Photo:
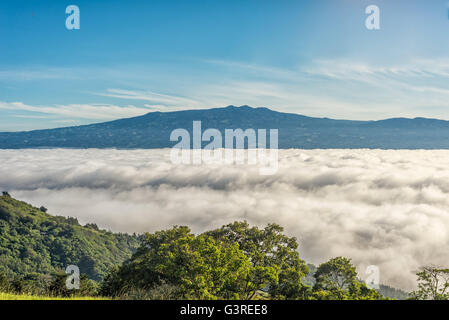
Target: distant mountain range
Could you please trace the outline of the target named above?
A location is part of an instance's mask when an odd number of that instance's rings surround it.
[[[309,117],[297,114],[277,112],[266,108],[254,108],[247,106],[229,107],[203,110],[191,110],[171,112],[152,112],[142,116],[89,125],[22,132],[0,132],[0,149],[39,148],[128,148],[165,148],[174,146],[176,142],[170,141],[170,135],[173,129],[182,128],[192,132],[192,121],[201,120],[203,131],[209,128],[216,128],[224,135],[224,129],[279,129],[279,148],[327,149],[332,148],[419,149],[449,149],[449,121],[421,118],[395,118],[377,121],[356,121]]]

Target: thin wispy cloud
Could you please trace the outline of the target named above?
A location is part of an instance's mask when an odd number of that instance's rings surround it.
[[[424,60],[415,60],[399,65],[379,65],[340,60],[316,60],[309,64],[287,70],[283,70],[279,68],[269,68],[250,64],[217,62],[218,65],[225,65],[252,71],[263,75],[263,81],[236,81],[235,85],[231,83],[226,83],[212,90],[208,88],[207,92],[214,92],[221,91],[222,95],[241,98],[244,94],[254,99],[256,104],[269,105],[285,111],[304,113],[315,116],[327,116],[341,118],[371,120],[402,116],[409,117],[415,117],[420,116],[449,119],[449,112],[441,112],[443,108],[449,107],[449,62],[445,60],[436,61]]]
[[[73,104],[44,106],[30,105],[19,102],[1,102],[0,109],[19,110],[58,115],[66,120],[85,119],[94,122],[141,115],[151,111],[173,111],[189,109],[202,109],[232,105],[250,105],[256,107],[267,107],[280,111],[304,114],[310,116],[360,120],[377,120],[392,117],[424,117],[449,119],[449,60],[415,60],[399,64],[381,65],[339,59],[331,60],[317,60],[290,68],[283,68],[238,61],[214,60],[201,61],[215,71],[210,74],[199,75],[201,81],[174,82],[169,93],[154,89],[155,85],[144,80],[132,86],[132,76],[128,73],[117,70],[108,72],[102,69],[91,70],[90,78],[101,79],[102,75],[109,78],[113,74],[126,74],[127,89],[119,86],[107,88],[103,91],[87,92],[87,96],[103,97],[107,102],[94,104],[74,102]],[[38,74],[46,75],[41,70]]]
[[[133,106],[126,106],[122,107],[114,105],[88,104],[74,104],[66,105],[44,106],[34,106],[25,104],[21,102],[13,102],[9,103],[0,101],[0,109],[7,110],[34,112],[43,114],[54,115],[78,119],[110,120],[115,119],[142,115],[152,110],[148,107],[140,108]],[[22,117],[35,117],[37,116],[22,115]],[[13,115],[16,117],[19,115]]]
[[[152,103],[151,106],[155,106],[178,107],[184,106],[185,107],[197,107],[201,104],[198,100],[172,95],[163,94],[149,91],[138,91],[115,89],[107,89],[105,93],[97,93],[101,96],[130,100],[134,100],[147,101]]]
[[[126,90],[117,88],[109,89],[97,95],[111,98],[148,101],[148,106],[159,107],[166,111],[219,107],[230,105],[248,105],[269,107],[279,111],[299,113],[311,116],[341,118],[361,120],[377,120],[392,117],[428,117],[449,119],[449,111],[441,112],[449,106],[449,62],[443,61],[418,60],[398,65],[378,65],[340,60],[316,60],[308,64],[288,69],[235,61],[215,60],[207,60],[203,63],[214,66],[216,72],[223,75],[219,78],[212,78],[199,83],[194,82],[181,88],[173,87],[173,96],[152,91]]]

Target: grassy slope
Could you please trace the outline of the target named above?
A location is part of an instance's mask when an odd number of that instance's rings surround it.
[[[80,297],[66,298],[42,296],[20,294],[0,293],[0,300],[109,300],[108,298],[96,297]]]
[[[52,216],[24,202],[16,200],[9,196],[0,196],[0,270],[4,271],[11,276],[48,275],[64,269],[69,265],[73,264],[79,266],[81,273],[87,274],[91,279],[100,280],[106,273],[109,268],[115,265],[120,265],[125,259],[129,258],[138,245],[137,237],[124,234],[117,234],[97,229],[93,226],[81,226],[75,218]]]

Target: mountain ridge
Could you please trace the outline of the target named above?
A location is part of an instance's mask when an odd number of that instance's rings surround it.
[[[13,132],[0,132],[0,149],[39,148],[96,148],[141,149],[168,148],[173,146],[177,143],[170,140],[170,133],[175,129],[182,128],[192,133],[192,122],[198,120],[202,122],[202,129],[215,128],[223,134],[225,129],[279,129],[279,148],[327,149],[332,148],[405,149],[449,149],[449,121],[422,117],[408,118],[403,117],[365,121],[310,117],[299,114],[279,112],[265,107],[254,108],[246,105],[241,107],[231,106],[221,108],[186,110],[166,112],[155,111],[140,116],[80,126]]]

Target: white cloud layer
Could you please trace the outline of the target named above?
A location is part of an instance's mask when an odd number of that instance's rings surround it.
[[[174,165],[169,162],[170,150],[52,150],[0,150],[0,188],[11,192],[13,196],[38,206],[45,205],[52,214],[77,217],[82,223],[93,222],[116,231],[138,232],[153,231],[175,225],[189,225],[196,233],[237,220],[247,219],[250,223],[261,226],[274,221],[285,227],[287,233],[298,237],[301,256],[308,261],[318,264],[332,257],[342,255],[352,258],[363,277],[366,265],[378,265],[381,272],[381,282],[407,289],[413,288],[415,283],[414,272],[421,266],[429,263],[449,266],[449,173],[447,166],[449,151],[306,150],[279,150],[279,172],[272,176],[260,176],[257,167],[242,165],[216,165],[204,166]]]

